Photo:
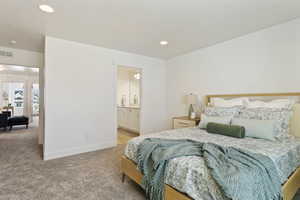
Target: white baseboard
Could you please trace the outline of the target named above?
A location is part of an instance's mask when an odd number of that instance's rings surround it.
[[[65,157],[74,155],[84,153],[100,150],[101,150],[109,148],[114,147],[118,144],[115,142],[106,142],[104,143],[91,145],[79,147],[72,148],[60,151],[45,153],[44,154],[44,160],[50,160]]]

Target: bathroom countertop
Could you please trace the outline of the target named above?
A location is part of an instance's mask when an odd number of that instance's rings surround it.
[[[122,108],[135,109],[140,109],[140,107],[138,106],[118,106],[118,108]]]

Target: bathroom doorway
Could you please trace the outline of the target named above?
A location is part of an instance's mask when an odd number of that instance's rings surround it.
[[[122,66],[117,66],[117,106],[118,140],[118,144],[125,144],[132,138],[140,135],[140,123],[141,99],[141,86],[142,74],[141,69],[132,67]]]

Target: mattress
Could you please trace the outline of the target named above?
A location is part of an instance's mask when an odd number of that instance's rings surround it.
[[[146,138],[186,139],[190,139],[196,141],[214,143],[223,146],[229,146],[238,148],[265,155],[272,159],[279,174],[282,184],[286,181],[291,174],[300,166],[300,140],[288,139],[282,142],[276,141],[270,141],[262,139],[246,138],[241,139],[223,136],[222,135],[210,134],[205,131],[198,128],[186,128],[184,129],[175,129],[138,137],[129,141],[125,149],[125,155],[132,161],[137,162],[137,149],[139,144]],[[210,172],[205,163],[203,157],[191,156],[186,156],[184,157],[175,158],[170,161],[166,170],[166,174],[165,183],[173,187],[179,191],[186,194],[196,200],[226,200],[226,197],[222,193],[219,187],[210,174]]]

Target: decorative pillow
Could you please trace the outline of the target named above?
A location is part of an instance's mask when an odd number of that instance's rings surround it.
[[[292,109],[293,105],[296,103],[295,100],[289,99],[278,99],[276,100],[270,101],[268,102],[256,100],[257,101],[248,101],[246,107],[249,108],[267,108],[288,109]]]
[[[243,107],[238,107],[238,106],[236,107],[229,107],[231,108],[223,107],[206,107],[204,111],[204,114],[208,116],[216,116],[220,117],[227,116],[233,116],[238,115],[240,111],[242,108]]]
[[[241,106],[245,106],[249,100],[248,98],[244,97],[240,98],[229,99],[217,98],[213,98],[211,103],[212,103],[213,106],[218,107],[228,107]]]
[[[274,127],[275,129],[275,137],[278,139],[282,139],[290,137],[289,132],[290,119],[291,119],[293,113],[292,110],[283,109],[267,108],[254,108],[252,109],[246,109],[242,110],[238,116],[236,116],[237,118],[246,119],[267,120],[275,120],[276,122]]]
[[[266,139],[274,141],[276,140],[275,136],[276,136],[275,128],[276,122],[276,120],[263,120],[249,119],[245,119],[233,118],[232,121],[232,125],[236,125],[241,126],[245,128],[245,133],[246,137],[250,137],[257,138]]]
[[[213,116],[208,116],[204,114],[201,115],[201,120],[199,124],[199,128],[205,129],[207,128],[207,124],[212,122],[215,123],[227,124],[229,125],[231,121],[232,117],[232,116],[221,117]]]
[[[208,123],[207,126],[207,132],[210,133],[218,134],[228,136],[230,137],[243,138],[245,137],[245,128],[241,126],[235,126],[224,124],[212,123]]]

